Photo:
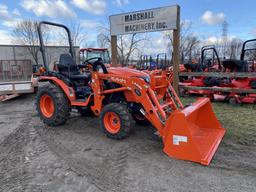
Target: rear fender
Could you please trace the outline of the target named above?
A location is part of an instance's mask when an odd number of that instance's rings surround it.
[[[70,101],[71,102],[76,100],[75,92],[73,88],[68,86],[61,80],[55,77],[49,77],[41,76],[39,80],[40,81],[48,81],[53,83],[61,88],[66,95],[67,97]]]

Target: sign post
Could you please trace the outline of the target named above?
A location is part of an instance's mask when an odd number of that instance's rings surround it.
[[[112,65],[115,66],[117,65],[117,35],[131,34],[138,33],[153,32],[158,31],[173,30],[173,48],[174,52],[173,65],[174,80],[173,85],[176,92],[178,93],[178,84],[179,80],[178,76],[179,70],[179,51],[180,15],[180,7],[177,5],[173,6],[170,6],[152,9],[143,10],[139,11],[124,13],[110,16],[110,23],[111,43]]]
[[[116,67],[117,65],[117,54],[118,56],[117,47],[117,36],[115,35],[111,35],[111,57],[112,65]]]
[[[173,87],[177,94],[178,92],[179,94],[179,87],[178,89],[179,83],[179,74],[180,56],[180,49],[179,51],[180,45],[180,8],[178,5],[177,10],[177,28],[173,30]]]

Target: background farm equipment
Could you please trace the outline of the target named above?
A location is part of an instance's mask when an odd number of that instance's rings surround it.
[[[210,45],[202,47],[201,52],[201,58],[199,62],[200,63],[191,62],[193,63],[188,63],[184,64],[185,69],[190,72],[212,72],[221,71],[222,67],[221,68],[221,63],[217,52],[214,46]],[[184,78],[185,77],[181,78],[180,86],[201,87],[207,87],[220,86],[221,82],[221,79],[214,77],[208,77],[204,76],[194,77],[193,76],[186,79]],[[186,91],[185,89],[181,88],[179,93],[183,96],[186,94],[208,95],[210,95],[212,91],[206,90],[190,90]],[[211,51],[211,58],[207,57],[207,52],[208,52]]]
[[[113,139],[122,139],[128,136],[131,130],[134,114],[140,114],[146,118],[156,129],[162,139],[164,146],[163,151],[169,156],[179,159],[188,160],[208,165],[216,151],[221,140],[225,133],[225,129],[220,124],[212,110],[210,102],[207,98],[200,99],[196,102],[188,106],[184,107],[180,101],[172,86],[167,80],[163,73],[162,78],[159,82],[156,75],[151,76],[145,72],[127,68],[115,67],[106,68],[101,58],[92,58],[85,60],[83,64],[77,65],[73,59],[74,55],[69,28],[63,25],[49,22],[41,22],[38,27],[39,40],[44,63],[45,72],[41,74],[40,81],[49,82],[44,86],[39,88],[37,96],[36,103],[38,114],[44,123],[48,125],[55,126],[63,124],[68,119],[70,110],[74,108],[79,111],[88,110],[92,112],[95,116],[99,116],[102,129],[107,136]],[[60,54],[59,71],[49,71],[41,30],[42,25],[46,25],[58,27],[65,29],[67,33],[70,46],[70,53]],[[89,69],[87,75],[80,73],[79,69],[84,67]],[[158,94],[152,88],[152,87],[158,88]]]
[[[256,44],[255,46],[256,39],[252,39],[248,40],[243,43],[240,58],[240,60],[236,60],[232,59],[223,60],[222,63],[224,70],[230,72],[239,72],[250,73],[255,72],[254,63],[255,62],[249,62],[245,60],[246,53],[251,52],[256,50]],[[230,87],[238,89],[255,89],[256,81],[256,77],[240,77],[236,78],[232,78],[229,83],[227,83],[225,87]],[[243,93],[243,94],[235,92],[231,92],[231,93],[227,95],[228,94],[225,95],[224,100],[228,100],[231,104],[250,103],[256,103],[256,94],[252,93]],[[247,47],[248,44],[253,42],[254,43],[252,47],[248,48]]]
[[[214,45],[209,45],[207,46],[202,47],[201,52],[201,57],[198,63],[192,62],[184,64],[184,68],[185,67],[187,71],[194,72],[214,72],[221,71],[222,68],[220,60],[217,52]],[[207,51],[208,52],[211,51],[211,57],[208,57]]]
[[[245,103],[255,103],[255,93],[250,89],[255,89],[256,79],[254,76],[250,77],[243,75],[243,77],[238,76],[236,77],[225,77],[225,74],[234,73],[245,73],[249,74],[254,72],[254,62],[247,62],[245,59],[246,52],[255,50],[255,44],[253,48],[248,48],[245,46],[249,43],[256,41],[255,39],[244,41],[242,48],[240,60],[227,59],[220,61],[217,53],[215,49],[214,51],[217,56],[218,65],[215,64],[214,70],[203,66],[199,67],[192,67],[188,64],[187,68],[190,67],[190,71],[197,72],[201,73],[203,75],[195,77],[191,76],[190,80],[180,83],[181,87],[181,95],[184,95],[185,93],[194,94],[200,94],[209,96],[213,100],[224,101],[228,101],[232,104]],[[183,86],[196,87],[202,87],[202,89],[193,89],[186,91]],[[215,75],[213,76],[206,74],[211,71],[215,71]],[[206,89],[203,87],[212,87],[215,89]],[[216,75],[216,72],[222,74],[224,75]],[[241,94],[240,90],[244,90]],[[204,57],[202,53],[201,58]],[[191,65],[193,66],[197,64]]]
[[[145,70],[150,71],[154,69],[156,69],[156,62],[154,61],[152,56],[150,55],[142,55],[141,54],[140,59],[136,66],[136,69],[141,70]]]

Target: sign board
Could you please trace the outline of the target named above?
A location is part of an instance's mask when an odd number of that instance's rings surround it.
[[[110,23],[111,35],[118,35],[135,33],[150,32],[168,30],[172,30],[177,29],[177,19],[178,7],[176,4],[175,6],[171,6],[159,8],[145,10],[125,13],[123,14],[114,15],[110,16]]]

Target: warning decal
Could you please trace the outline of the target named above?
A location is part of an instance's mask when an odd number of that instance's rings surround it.
[[[186,142],[187,144],[188,140],[187,136],[185,136],[173,135],[173,145],[180,145],[180,142]]]

